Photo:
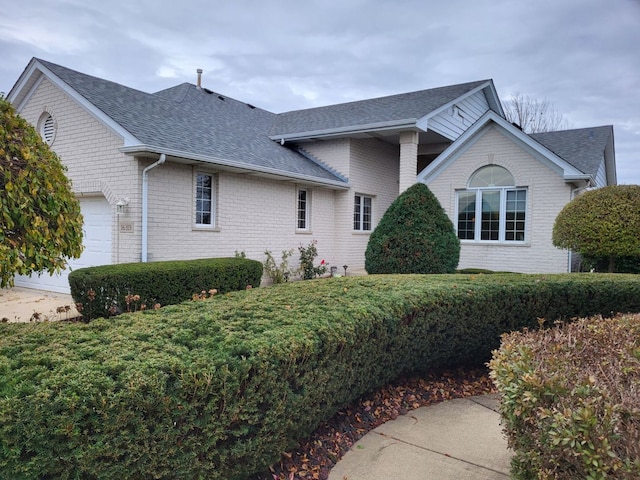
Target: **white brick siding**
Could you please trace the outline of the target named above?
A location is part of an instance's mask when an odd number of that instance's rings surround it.
[[[568,272],[568,253],[553,246],[551,241],[553,224],[558,213],[570,199],[571,187],[566,184],[560,175],[544,165],[503,134],[495,126],[484,131],[476,142],[432,181],[428,185],[455,224],[454,211],[455,213],[456,190],[466,188],[470,176],[479,168],[489,164],[499,165],[509,170],[515,179],[516,186],[528,188],[527,199],[527,241],[525,245],[502,245],[476,244],[462,241],[459,268],[484,268],[492,270],[511,271],[530,273]]]
[[[118,241],[115,225],[115,205],[119,198],[130,198],[129,211],[133,218],[139,215],[139,181],[135,160],[119,152],[118,149],[123,145],[123,141],[77,103],[49,81],[45,77],[18,113],[36,127],[41,115],[46,111],[52,115],[56,123],[57,131],[52,148],[67,167],[66,175],[72,182],[73,191],[79,196],[94,195],[104,195],[113,209],[112,245],[113,245],[112,261],[139,261],[139,224],[132,234],[120,235],[120,253],[116,255]]]

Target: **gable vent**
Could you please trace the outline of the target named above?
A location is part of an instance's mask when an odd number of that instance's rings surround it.
[[[52,145],[55,138],[56,130],[55,126],[55,122],[53,118],[50,113],[45,113],[41,121],[40,133],[42,137],[48,145]]]

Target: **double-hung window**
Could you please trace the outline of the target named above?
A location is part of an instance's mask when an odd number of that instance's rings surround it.
[[[309,215],[310,199],[309,190],[300,187],[297,191],[297,208],[296,225],[296,229],[304,231],[309,230]]]
[[[215,226],[215,192],[214,177],[212,174],[196,173],[195,178],[195,225],[199,227],[211,227]]]
[[[359,231],[370,231],[372,228],[372,197],[360,194],[356,194],[354,198],[354,230]]]
[[[491,165],[482,168],[471,176],[467,190],[457,191],[457,233],[460,240],[480,242],[525,242],[527,238],[527,189],[522,187],[516,187],[514,179],[510,172],[501,166]]]

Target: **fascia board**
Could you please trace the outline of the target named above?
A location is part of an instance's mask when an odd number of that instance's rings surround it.
[[[38,61],[35,59],[11,93],[13,98],[19,97],[21,89],[25,87],[29,79],[39,71],[53,83],[103,124],[124,140],[124,146],[140,144],[140,141],[128,131],[101,110],[94,105]],[[35,91],[35,88],[31,88],[29,92],[25,94],[21,101],[18,109],[28,101]],[[40,77],[34,87],[42,81]]]
[[[417,127],[417,119],[412,118],[410,119],[404,119],[385,122],[379,122],[368,124],[310,131],[300,132],[289,134],[278,134],[269,136],[270,139],[276,141],[288,141],[305,140],[315,138],[343,136],[348,135],[393,130],[415,130]]]
[[[126,146],[119,149],[122,153],[130,155],[159,154],[164,154],[168,157],[172,157],[215,165],[244,171],[250,173],[259,173],[317,184],[329,186],[344,189],[350,188],[349,182],[345,181],[324,179],[308,175],[298,174],[267,167],[253,166],[249,166],[244,163],[212,156],[198,154],[149,145],[140,144],[132,146]]]

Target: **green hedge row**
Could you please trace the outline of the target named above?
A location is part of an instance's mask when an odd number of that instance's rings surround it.
[[[495,351],[490,364],[492,377],[501,395],[501,412],[510,447],[516,452],[512,461],[511,478],[520,480],[541,479],[571,480],[576,479],[603,480],[607,479],[632,480],[640,479],[640,315],[626,315],[611,318],[593,317],[545,330],[509,333],[503,336],[500,349]]]
[[[226,294],[209,299],[82,324],[2,324],[0,332],[0,478],[23,479],[166,479],[189,478],[240,480],[271,465],[284,452],[348,402],[404,373],[440,366],[482,365],[498,346],[501,332],[538,325],[538,317],[552,319],[618,311],[640,311],[640,278],[636,276],[590,275],[541,276],[499,275],[413,275],[350,277],[314,280]]]
[[[259,287],[262,275],[262,264],[258,261],[241,258],[211,258],[185,261],[171,261],[109,265],[85,268],[72,271],[69,276],[71,294],[75,303],[81,305],[80,309],[85,322],[95,318],[112,316],[122,313],[152,308],[157,304],[161,306],[177,304],[191,299],[193,295],[215,289],[220,293],[244,289],[249,285]]]

